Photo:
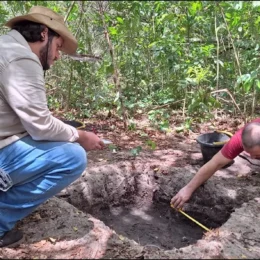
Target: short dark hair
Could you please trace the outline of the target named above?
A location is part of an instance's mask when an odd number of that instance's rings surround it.
[[[258,122],[253,122],[248,124],[244,127],[244,128],[242,132],[242,143],[245,149],[250,149],[256,146],[260,146],[260,123]]]
[[[41,34],[45,28],[48,28],[48,35],[49,39],[51,39],[55,36],[59,37],[60,35],[48,27],[42,24],[31,21],[25,20],[20,22],[15,23],[12,27],[12,29],[16,30],[25,38],[27,42],[32,42],[43,41]]]

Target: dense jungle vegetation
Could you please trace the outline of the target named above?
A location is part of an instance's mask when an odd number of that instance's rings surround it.
[[[170,117],[178,110],[182,115],[187,127],[194,120],[210,120],[214,111],[218,110],[245,118],[256,115],[258,110],[260,84],[259,75],[260,1],[99,1],[1,1],[0,6],[0,35],[8,31],[4,24],[9,18],[28,12],[33,5],[46,6],[63,15],[67,24],[78,40],[79,47],[76,55],[70,56],[65,55],[46,73],[46,85],[50,110],[60,111],[69,118],[88,118],[99,112],[116,115],[124,122],[126,127],[131,127],[131,119],[140,114],[146,114],[150,121],[163,129],[167,129]]]

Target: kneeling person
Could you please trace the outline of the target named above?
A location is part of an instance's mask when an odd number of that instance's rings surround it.
[[[223,167],[229,163],[242,152],[245,151],[254,159],[260,159],[260,117],[248,124],[243,128],[237,131],[231,138],[223,147],[212,159],[202,166],[196,174],[189,183],[185,186],[172,198],[170,203],[176,208],[178,209],[182,208],[184,204],[188,201],[196,189],[211,177],[215,172]]]

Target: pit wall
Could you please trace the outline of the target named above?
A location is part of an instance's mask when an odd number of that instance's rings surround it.
[[[144,198],[151,199],[151,203],[164,203],[170,207],[170,200],[194,175],[199,168],[190,166],[179,168],[177,167],[169,169],[166,174],[159,174],[147,164],[135,163],[134,168],[132,162],[125,162],[117,164],[93,167],[85,172],[80,179],[59,194],[58,196],[64,199],[76,207],[91,214],[92,210],[105,205],[124,205],[141,203]],[[184,210],[195,218],[211,228],[217,228],[228,219],[233,211],[244,203],[259,196],[259,192],[260,179],[258,175],[251,178],[239,178],[235,176],[228,178],[217,177],[213,176],[195,192],[191,200],[185,204]]]

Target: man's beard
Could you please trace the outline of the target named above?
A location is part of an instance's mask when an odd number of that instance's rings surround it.
[[[40,51],[40,61],[42,65],[44,71],[48,70],[50,67],[49,63],[51,50],[50,49],[49,47],[50,45],[49,41]]]

